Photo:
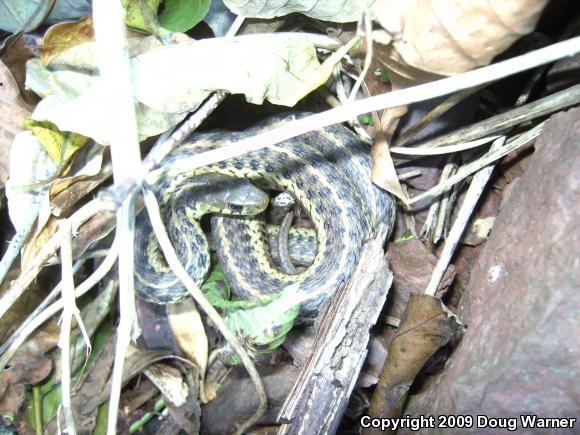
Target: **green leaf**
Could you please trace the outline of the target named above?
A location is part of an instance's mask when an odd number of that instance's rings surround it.
[[[173,32],[186,32],[202,21],[208,12],[211,4],[211,0],[165,0],[162,5],[158,16],[161,26]]]
[[[366,125],[373,125],[373,120],[371,116],[367,115],[363,115],[362,118],[362,122]]]
[[[157,16],[157,12],[161,0],[122,0],[122,4],[125,10],[125,22],[129,27],[154,34],[157,34],[159,30],[159,24]]]
[[[410,230],[407,230],[400,236],[393,240],[393,243],[399,243],[416,238]]]
[[[244,344],[250,355],[254,357],[268,354],[272,352],[284,342],[287,334],[291,329],[300,311],[300,304],[297,300],[295,286],[290,286],[280,292],[278,297],[266,305],[244,310],[237,310],[229,313],[225,319],[229,327],[240,339]],[[237,354],[230,353],[229,349],[223,354],[230,359],[229,363],[236,364],[240,362]]]
[[[218,263],[213,269],[206,281],[202,284],[201,289],[204,293],[208,301],[215,307],[227,310],[238,309],[250,309],[262,305],[269,302],[276,296],[266,297],[261,301],[230,300],[231,296],[231,293],[224,274],[223,270]]]
[[[98,413],[95,425],[93,432],[93,435],[106,435],[107,432],[108,422],[109,400],[100,405],[98,409]]]

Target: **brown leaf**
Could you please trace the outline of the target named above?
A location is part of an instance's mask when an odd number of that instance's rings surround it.
[[[379,186],[397,197],[404,203],[408,202],[407,196],[402,189],[389,150],[389,143],[400,118],[405,114],[407,110],[406,106],[391,109],[385,110],[381,118],[380,129],[375,138],[371,149],[372,161],[372,181]]]
[[[411,294],[408,305],[402,320],[397,335],[390,344],[387,360],[383,368],[380,380],[372,399],[369,412],[373,417],[400,417],[410,387],[414,379],[430,356],[447,343],[450,338],[462,328],[456,317],[447,310],[439,299],[423,294]],[[374,433],[371,431],[362,433]]]
[[[43,298],[43,294],[39,292],[36,286],[32,285],[27,292],[18,299],[11,308],[0,320],[0,343],[5,341],[8,337],[26,318],[29,313],[33,311]],[[9,289],[10,285],[18,276],[20,271],[17,267],[15,267],[9,271],[0,288],[0,295],[2,295]]]
[[[395,47],[407,64],[425,71],[443,75],[450,75],[470,70],[477,67],[486,65],[497,55],[514,43],[517,39],[533,30],[542,11],[549,0],[519,0],[499,2],[480,2],[448,0],[378,0],[372,5],[375,17],[391,36]]]
[[[26,38],[21,38],[14,43],[6,52],[2,57],[4,64],[8,67],[17,83],[23,100],[27,103],[29,107],[33,107],[38,100],[37,94],[25,88],[26,74],[26,62],[35,56],[30,46],[27,42]]]
[[[9,363],[10,367],[0,373],[0,411],[1,415],[11,415],[15,416],[18,412],[23,401],[26,388],[26,386],[35,384],[43,380],[50,374],[52,367],[52,360],[44,354],[56,346],[58,339],[58,325],[50,324],[42,330],[36,333],[33,337],[28,339]]]
[[[95,425],[98,407],[102,402],[91,401],[96,397],[100,397],[107,383],[112,370],[115,348],[115,337],[111,336],[106,343],[99,351],[96,356],[94,363],[90,369],[86,370],[76,384],[73,392],[71,395],[72,407],[75,417],[75,422],[80,433],[91,433]],[[57,419],[55,414],[45,425],[44,429],[44,433],[57,433]],[[60,422],[62,428],[65,423],[60,412]]]
[[[1,60],[0,62],[0,93],[0,117],[2,120],[2,124],[0,128],[0,184],[5,184],[9,174],[9,166],[10,148],[15,135],[24,130],[24,119],[31,114],[31,110],[21,97],[19,87],[10,70]]]
[[[50,238],[55,234],[58,229],[58,221],[54,217],[50,216],[46,222],[38,232],[28,239],[22,250],[22,265],[21,267],[23,271],[27,269],[30,263],[33,262],[36,256]]]
[[[80,19],[76,21],[59,23],[52,26],[46,31],[43,39],[43,43],[39,48],[40,59],[45,66],[49,65],[51,61],[61,53],[74,46],[94,39],[93,21],[91,16]]]

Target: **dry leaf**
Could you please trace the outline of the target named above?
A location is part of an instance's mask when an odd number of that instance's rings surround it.
[[[95,397],[100,397],[105,389],[112,369],[115,351],[115,336],[110,336],[106,343],[98,352],[92,366],[82,374],[81,378],[76,383],[71,396],[72,406],[75,416],[75,422],[80,433],[92,433],[92,428],[94,427],[99,403],[92,401]],[[58,433],[57,426],[57,414],[61,417],[60,425],[63,426],[62,413],[57,413],[45,424],[44,433]]]
[[[266,1],[262,0],[224,0],[225,5],[236,14],[246,17],[268,19],[287,15],[291,13],[300,13],[315,19],[334,22],[351,22],[358,21],[362,15],[365,7],[365,2],[354,0],[342,0],[338,2],[334,0],[270,0]]]
[[[93,21],[91,16],[76,21],[59,23],[49,28],[44,35],[43,43],[39,48],[39,55],[40,59],[45,66],[49,65],[52,60],[64,52],[72,47],[94,39]]]
[[[245,35],[233,38],[205,39],[194,43],[170,46],[136,56],[131,61],[135,98],[149,107],[163,112],[178,113],[195,109],[212,91],[225,90],[233,94],[244,94],[248,102],[261,105],[266,99],[272,103],[292,107],[302,98],[325,82],[342,56],[340,49],[337,53],[341,56],[330,56],[322,65],[318,60],[315,46],[307,36],[300,34],[283,33],[262,35]]]
[[[219,90],[244,94],[249,102],[260,104],[266,99],[275,104],[291,106],[327,80],[337,63],[349,47],[342,47],[321,64],[318,60],[315,46],[307,36],[296,34],[277,34],[273,35],[249,35],[242,37],[209,39],[168,46],[134,56],[131,61],[138,129],[141,139],[161,133],[184,118],[186,113],[198,107],[212,91]],[[71,48],[53,60],[47,69],[36,58],[28,62],[27,85],[39,95],[45,97],[37,106],[32,116],[35,120],[50,120],[62,131],[76,132],[89,137],[102,144],[108,144],[108,117],[110,102],[103,99],[102,84],[96,72],[94,50],[91,43],[86,43]]]
[[[452,336],[462,328],[456,317],[447,310],[439,299],[425,294],[411,294],[407,308],[404,314],[397,334],[391,343],[386,361],[382,371],[381,377],[372,399],[369,412],[371,416],[379,418],[399,418],[403,409],[408,392],[413,381],[427,360],[441,347],[445,345]],[[362,433],[375,433],[370,430]]]
[[[192,299],[187,299],[181,302],[167,305],[167,314],[169,323],[174,336],[181,349],[189,360],[196,365],[203,379],[205,372],[207,366],[208,352],[208,342],[204,327],[199,313],[195,304]]]
[[[2,125],[0,129],[0,183],[5,184],[9,174],[8,170],[9,164],[10,147],[17,133],[24,131],[24,119],[31,114],[31,110],[21,97],[19,87],[10,70],[1,60],[0,62],[0,117],[2,120]]]
[[[44,379],[50,374],[52,367],[52,360],[45,355],[45,353],[56,346],[59,335],[59,326],[51,323],[41,331],[39,331],[25,342],[10,362],[10,367],[0,372],[0,414],[16,416],[24,399],[27,386],[36,384]]]
[[[408,198],[400,184],[389,149],[389,143],[400,118],[405,114],[407,110],[406,106],[403,106],[385,110],[381,118],[380,126],[380,130],[375,137],[371,150],[372,160],[372,170],[371,177],[373,182],[382,188],[386,190],[401,200],[404,204],[408,203]]]
[[[495,216],[490,216],[483,218],[475,219],[469,227],[462,239],[462,243],[467,245],[476,246],[486,241],[490,232],[493,227],[495,220]]]
[[[20,96],[31,109],[36,104],[37,99],[35,94],[25,89],[26,67],[26,62],[35,56],[30,45],[26,38],[20,38],[6,50],[1,59],[11,72],[20,90]]]
[[[28,314],[32,312],[44,298],[44,293],[38,291],[34,282],[30,289],[22,295],[13,305],[0,320],[0,343],[3,343],[26,318]],[[10,287],[13,280],[17,279],[20,272],[19,267],[13,267],[8,273],[2,282],[0,288],[0,296],[2,296]]]
[[[56,172],[57,167],[53,160],[49,157],[39,140],[31,132],[23,131],[16,136],[12,145],[10,156],[10,177],[7,182],[6,189],[10,218],[17,231],[26,220],[34,207],[33,204],[38,201],[39,192],[38,187]]]
[[[391,36],[395,47],[407,64],[425,71],[443,75],[452,75],[486,65],[497,55],[514,43],[517,39],[533,30],[548,0],[483,1],[459,0],[376,0],[372,7],[376,19]]]

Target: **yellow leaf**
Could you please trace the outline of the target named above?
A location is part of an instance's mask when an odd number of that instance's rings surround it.
[[[40,140],[49,155],[57,164],[61,165],[68,161],[73,154],[79,149],[86,144],[88,138],[79,134],[70,132],[62,132],[54,124],[49,121],[38,121],[28,117],[24,121],[26,127]]]

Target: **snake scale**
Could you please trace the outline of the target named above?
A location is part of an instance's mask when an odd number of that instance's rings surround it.
[[[202,213],[218,212],[211,217],[212,234],[220,262],[233,293],[240,299],[256,300],[292,285],[308,296],[302,305],[301,316],[314,316],[319,306],[350,278],[358,261],[363,245],[373,234],[380,221],[392,226],[395,214],[395,204],[391,196],[370,182],[370,152],[353,132],[343,125],[336,125],[308,133],[293,139],[187,173],[173,173],[172,168],[179,159],[235,142],[302,116],[296,115],[272,117],[262,124],[242,132],[213,132],[196,134],[167,156],[161,163],[162,172],[154,186],[154,190],[163,210],[170,237],[184,266],[198,284],[202,284],[210,265],[208,245],[197,221]],[[317,240],[317,252],[311,265],[296,275],[283,274],[272,262],[266,235],[266,225],[261,216],[249,216],[235,204],[229,204],[225,209],[200,205],[200,197],[211,197],[211,191],[217,191],[228,200],[240,195],[257,197],[260,203],[259,194],[244,184],[236,194],[230,191],[231,177],[249,181],[261,189],[290,192],[306,212],[314,226]],[[156,245],[145,212],[138,216],[136,231],[136,259],[135,285],[138,296],[157,303],[170,303],[184,298],[188,293],[164,263]],[[211,174],[222,174],[217,182],[203,179]],[[260,213],[266,206],[262,204],[249,214]],[[201,189],[203,193],[191,194]]]

